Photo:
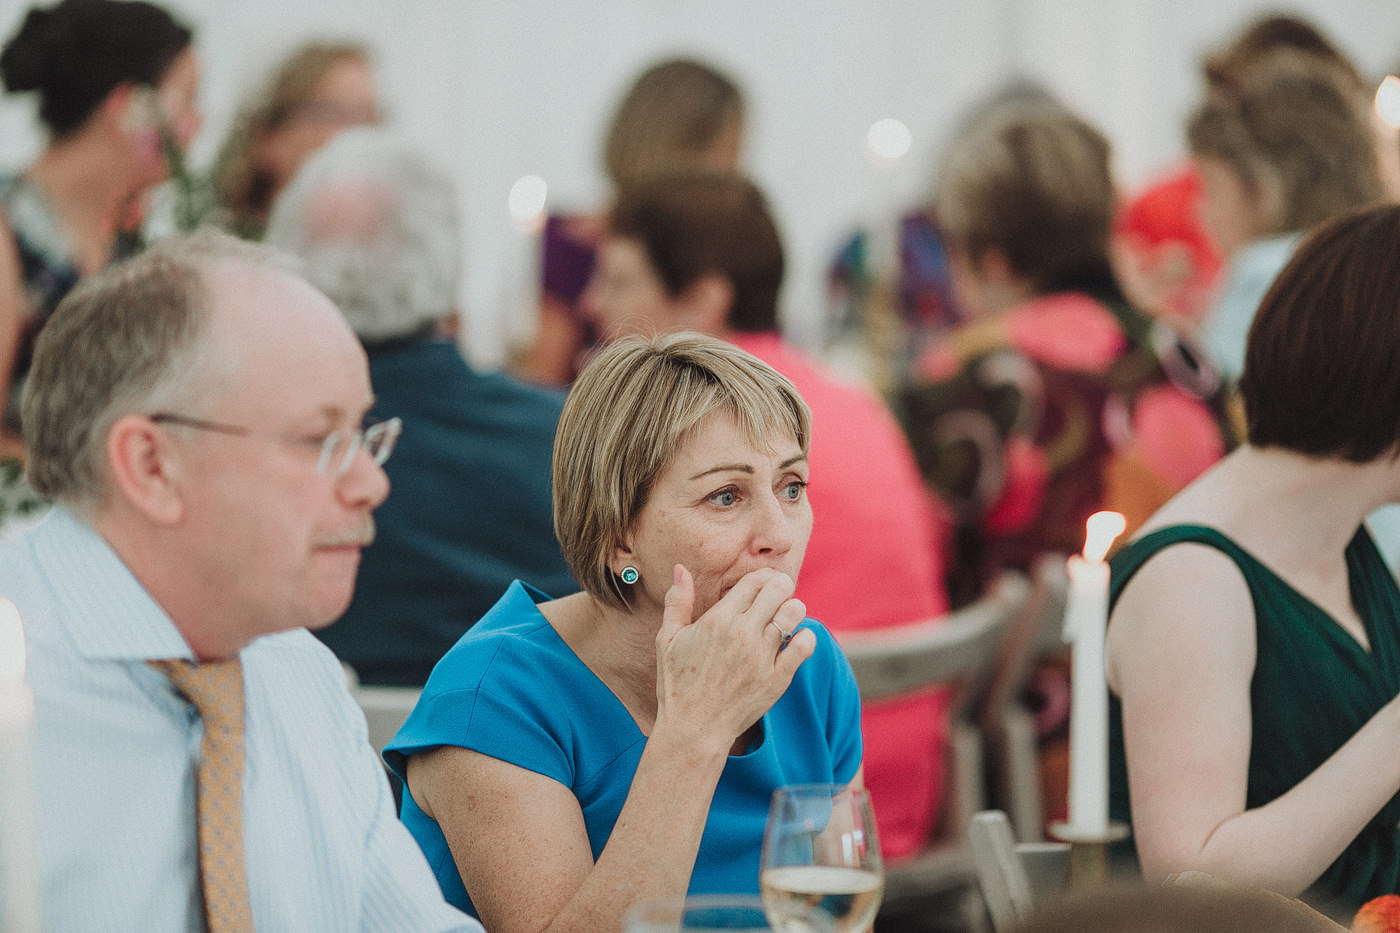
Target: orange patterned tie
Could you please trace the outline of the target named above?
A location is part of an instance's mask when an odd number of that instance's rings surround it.
[[[208,933],[254,933],[247,890],[241,794],[244,765],[244,698],[241,660],[237,659],[197,664],[182,660],[149,661],[151,666],[166,674],[180,693],[195,706],[205,724],[197,779],[198,839]]]

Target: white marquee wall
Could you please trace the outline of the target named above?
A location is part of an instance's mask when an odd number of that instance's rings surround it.
[[[196,146],[196,163],[210,155],[243,89],[280,53],[315,33],[364,39],[376,50],[383,92],[398,130],[420,141],[460,179],[467,229],[469,351],[481,363],[499,361],[507,332],[527,313],[527,241],[509,225],[505,195],[518,176],[537,172],[549,181],[551,207],[587,208],[601,203],[607,188],[597,165],[598,140],[616,98],[636,72],[658,56],[683,51],[704,56],[731,71],[748,88],[753,112],[745,162],[776,205],[792,259],[785,306],[788,329],[800,341],[816,339],[823,263],[843,233],[862,220],[919,198],[945,134],[963,106],[1013,73],[1038,77],[1101,126],[1115,143],[1120,177],[1132,186],[1181,156],[1180,127],[1197,94],[1196,62],[1202,52],[1272,4],[1251,0],[288,0],[168,0],[199,31],[206,127]],[[1308,0],[1284,5],[1317,21],[1369,71],[1381,74],[1400,59],[1400,9],[1393,0]],[[41,143],[27,102],[12,95],[0,99],[0,170],[20,167]],[[864,158],[864,132],[874,119],[897,116],[914,131],[914,149],[893,171],[876,169]],[[28,6],[20,0],[0,0],[0,34],[10,35]]]

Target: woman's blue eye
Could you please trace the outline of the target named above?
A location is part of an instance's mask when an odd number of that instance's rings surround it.
[[[723,506],[728,506],[733,505],[737,498],[735,490],[729,489],[725,489],[711,495],[709,499],[712,503]]]
[[[784,486],[783,493],[788,499],[796,501],[801,498],[803,491],[807,484],[801,481],[794,481]]]

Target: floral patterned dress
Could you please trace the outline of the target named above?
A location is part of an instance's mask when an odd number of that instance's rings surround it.
[[[1082,549],[1087,516],[1101,509],[1120,511],[1128,521],[1128,534],[1232,446],[1218,376],[1172,329],[1133,310],[1111,288],[1098,288],[1093,298],[1085,291],[1062,291],[1038,297],[1001,315],[960,326],[920,356],[912,380],[895,401],[925,480],[952,509],[955,535],[948,556],[948,592],[954,607],[974,600],[1003,568],[1029,570],[1036,557],[1047,552],[1071,553]],[[1026,699],[1036,716],[1044,811],[1050,820],[1063,816],[1067,787],[1068,658],[1042,660]]]
[[[896,400],[925,480],[954,511],[957,539],[949,568],[950,590],[967,602],[1004,568],[1029,569],[1036,556],[1047,551],[1072,552],[1082,548],[1087,516],[1103,508],[1123,512],[1131,530],[1223,454],[1229,446],[1217,376],[1176,333],[1119,302],[1102,302],[1083,292],[1069,291],[1038,297],[995,318],[966,324],[929,349],[918,362],[913,381]]]

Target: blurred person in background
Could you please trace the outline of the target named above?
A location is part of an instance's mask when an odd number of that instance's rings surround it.
[[[77,281],[138,250],[146,195],[169,175],[170,149],[182,150],[200,129],[197,106],[198,66],[192,47],[192,32],[162,8],[139,0],[66,0],[52,7],[31,9],[0,52],[0,77],[7,93],[37,95],[38,116],[48,135],[38,158],[16,175],[0,177],[0,424],[0,524],[17,515],[33,515],[43,504],[25,485],[20,470],[20,393],[29,368],[36,336],[58,304]],[[24,293],[17,294],[16,271]]]
[[[1337,67],[1348,82],[1353,83],[1369,103],[1374,87],[1349,56],[1314,24],[1295,15],[1271,14],[1254,21],[1225,46],[1206,56],[1202,63],[1202,72],[1207,88],[1228,90],[1254,64],[1276,51],[1289,50],[1320,59]],[[1390,200],[1400,199],[1400,139],[1395,126],[1382,119],[1378,111],[1372,110],[1370,120],[1377,157],[1379,176]]]
[[[674,58],[654,64],[636,79],[613,115],[603,147],[603,167],[616,190],[665,168],[694,166],[730,171],[738,166],[744,131],[745,106],[741,90],[733,80],[707,63],[688,58]],[[580,299],[594,271],[597,246],[603,232],[603,220],[599,215],[568,214],[548,216],[543,236],[542,285],[537,334],[519,365],[521,374],[535,382],[567,386],[577,372],[581,361],[599,340],[596,325],[583,311]]]
[[[1147,318],[1127,302],[1109,266],[1108,239],[1116,205],[1107,142],[1097,130],[1062,107],[1012,105],[971,124],[948,148],[938,176],[936,201],[951,254],[954,288],[973,319],[930,349],[919,362],[915,382],[902,392],[900,406],[925,478],[955,510],[959,536],[949,574],[963,602],[973,597],[1003,568],[1029,569],[1039,553],[1079,551],[1087,516],[1104,507],[1123,512],[1133,527],[1224,452],[1225,444],[1211,403],[1219,383],[1170,329]]]
[[[1249,326],[1263,296],[1307,229],[1342,213],[1379,202],[1386,196],[1380,172],[1384,157],[1373,121],[1372,90],[1352,63],[1309,23],[1289,17],[1269,17],[1254,24],[1232,43],[1204,61],[1207,94],[1187,123],[1188,148],[1202,187],[1202,222],[1226,262],[1219,295],[1202,322],[1201,336],[1218,369],[1231,383],[1240,376]]]
[[[1123,208],[1115,232],[1114,266],[1136,307],[1153,314],[1165,314],[1194,334],[1220,298],[1218,277],[1223,257],[1203,223],[1203,177],[1193,162],[1148,185]],[[1339,47],[1310,22],[1293,15],[1270,14],[1253,21],[1225,45],[1206,56],[1200,67],[1207,93],[1235,94],[1251,68],[1276,52],[1287,49],[1334,66],[1346,82],[1352,83],[1363,97],[1370,95],[1370,85]],[[1288,255],[1283,248],[1273,260],[1260,264],[1258,274],[1249,274],[1253,254],[1245,251],[1233,265],[1225,289],[1244,304],[1261,299],[1268,282]],[[1400,157],[1397,153],[1397,132],[1373,111],[1371,118],[1378,170],[1390,197],[1400,197]],[[1217,360],[1231,378],[1238,375],[1239,361]],[[1242,357],[1244,333],[1235,325],[1239,353]],[[1260,243],[1259,256],[1268,256],[1269,246]]]
[[[317,633],[368,684],[422,686],[441,656],[488,610],[515,579],[560,597],[578,589],[553,533],[549,460],[564,395],[496,374],[475,372],[451,337],[460,287],[461,237],[457,190],[452,180],[416,149],[378,130],[362,128],[344,131],[310,159],[275,202],[265,241],[302,259],[304,275],[339,307],[366,349],[376,398],[371,417],[401,419],[405,429],[394,459],[385,464],[394,493],[375,513],[377,536],[363,556],[353,599],[341,620]]]
[[[680,169],[656,174],[623,190],[611,212],[596,271],[583,300],[606,337],[688,330],[723,337],[790,378],[812,411],[811,463],[815,479],[809,490],[815,521],[797,589],[809,612],[839,635],[926,620],[948,608],[941,586],[941,524],[935,503],[923,488],[908,445],[884,404],[868,390],[845,382],[782,340],[778,331],[778,300],[784,274],[784,255],[779,232],[764,196],[750,181],[734,173]],[[880,823],[882,848],[893,860],[916,853],[934,830],[944,777],[943,695],[931,693],[864,709],[866,782]]]
[[[938,175],[936,202],[950,254],[955,292],[971,319],[925,352],[897,403],[925,480],[950,505],[956,527],[947,580],[956,606],[972,601],[1006,568],[1029,571],[1040,554],[1078,552],[1084,543],[1086,518],[1102,508],[1120,511],[1134,528],[1226,451],[1218,378],[1166,323],[1145,317],[1126,301],[1109,267],[1109,236],[1116,206],[1108,143],[1097,130],[1061,106],[1014,105],[993,111],[967,126],[947,149]],[[1063,664],[1049,664],[1036,677],[1045,814],[1054,819],[1065,806],[1068,682]]]
[[[223,225],[236,234],[251,239],[260,239],[275,198],[294,176],[303,162],[345,128],[380,123],[382,114],[374,80],[372,59],[367,49],[356,43],[317,40],[304,44],[288,55],[239,109],[214,162],[211,181]]]
[[[874,225],[856,230],[843,244],[827,270],[828,332],[823,356],[840,358],[856,345],[860,374],[881,392],[888,392],[907,378],[914,362],[942,333],[968,320],[954,293],[947,249],[934,204],[929,200],[894,220],[894,255],[883,255],[884,232]],[[1059,105],[1058,101],[1043,84],[1023,77],[1012,80],[970,105],[957,120],[960,128],[999,108],[1019,104]]]

